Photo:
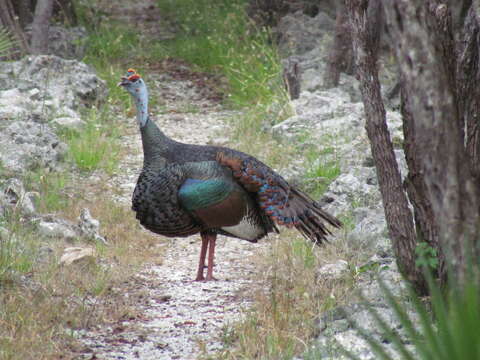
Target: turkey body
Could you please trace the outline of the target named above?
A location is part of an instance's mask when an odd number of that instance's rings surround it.
[[[132,208],[141,224],[150,231],[169,237],[184,237],[200,233],[202,238],[202,246],[198,271],[196,280],[204,280],[203,271],[207,249],[208,249],[208,270],[206,280],[213,280],[213,263],[216,235],[223,234],[232,237],[255,242],[269,233],[278,231],[277,225],[294,227],[306,237],[318,244],[322,243],[330,232],[325,224],[338,228],[341,224],[337,219],[321,209],[320,205],[298,189],[290,185],[282,177],[269,167],[255,158],[242,152],[224,147],[186,144],[175,141],[166,136],[148,116],[148,95],[144,81],[130,68],[121,83],[130,92],[136,103],[144,155],[144,165],[133,194]]]
[[[139,178],[133,195],[132,208],[136,213],[136,217],[144,227],[156,233],[170,237],[183,237],[206,231],[217,233],[255,242],[262,237],[275,229],[273,222],[263,214],[253,196],[244,190],[234,179],[231,171],[223,167],[215,161],[199,161],[201,162],[168,163],[163,168],[155,170],[149,167],[143,170]]]

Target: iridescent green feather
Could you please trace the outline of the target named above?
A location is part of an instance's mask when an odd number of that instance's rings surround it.
[[[179,190],[178,195],[180,202],[187,210],[192,211],[208,207],[219,203],[228,197],[233,189],[233,184],[227,180],[220,178],[215,178],[213,179],[200,180],[196,179],[187,179],[182,185]]]

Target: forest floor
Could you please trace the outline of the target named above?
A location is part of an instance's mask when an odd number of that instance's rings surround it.
[[[249,292],[259,277],[255,270],[255,253],[263,251],[270,246],[268,239],[255,244],[219,236],[217,243],[214,273],[218,281],[206,282],[194,282],[201,243],[199,235],[185,238],[162,239],[159,235],[159,245],[165,249],[164,256],[155,264],[146,265],[139,273],[117,290],[140,299],[136,307],[137,316],[79,333],[80,341],[85,344],[82,357],[90,359],[196,359],[211,352],[222,348],[222,336],[228,324],[238,320],[242,315],[242,309],[249,308]],[[171,60],[160,64],[151,64],[145,77],[154,105],[151,111],[154,120],[167,135],[178,141],[197,144],[229,145],[229,127],[225,119],[232,116],[233,112],[222,107],[213,90],[206,85],[208,78],[193,72],[183,63]],[[121,138],[124,156],[120,161],[118,174],[110,180],[112,198],[130,207],[132,192],[143,163],[140,134],[133,115],[126,120],[125,131]],[[156,38],[162,30],[160,25],[162,20],[153,0],[147,0],[140,5],[132,1],[121,1],[105,11],[133,26],[142,26],[142,35]]]

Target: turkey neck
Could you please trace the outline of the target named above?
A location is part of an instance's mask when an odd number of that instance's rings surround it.
[[[166,162],[165,158],[168,148],[168,146],[171,141],[158,127],[150,118],[148,114],[148,91],[145,85],[143,84],[133,96],[137,111],[137,120],[141,133],[144,156],[144,166],[155,167],[163,167]]]

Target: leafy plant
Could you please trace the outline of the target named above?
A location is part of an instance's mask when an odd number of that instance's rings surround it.
[[[427,270],[433,270],[437,269],[438,265],[438,257],[437,250],[424,241],[416,245],[415,252],[416,256],[415,265],[418,267],[423,268]]]

